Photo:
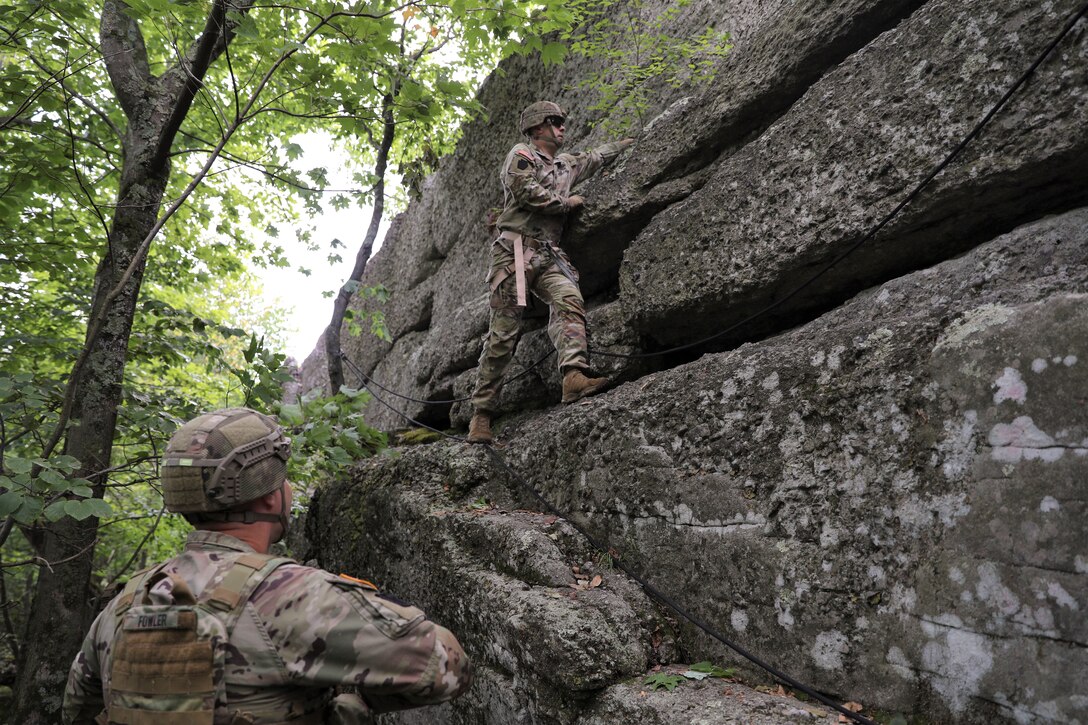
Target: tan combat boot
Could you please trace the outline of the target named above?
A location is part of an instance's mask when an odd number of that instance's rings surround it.
[[[493,439],[490,426],[491,420],[490,414],[484,411],[476,411],[470,422],[468,435],[466,440],[471,443],[491,443]]]
[[[611,382],[605,377],[595,378],[587,377],[582,370],[575,368],[567,371],[564,375],[562,389],[562,403],[571,403],[604,390]]]

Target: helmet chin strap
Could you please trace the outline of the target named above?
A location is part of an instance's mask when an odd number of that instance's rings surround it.
[[[542,132],[538,135],[535,138],[541,140],[550,141],[555,147],[557,149],[561,147],[561,142],[557,137],[555,133],[555,129],[550,123],[545,123],[540,126],[546,128],[547,132],[547,136]],[[530,141],[534,140],[534,137],[532,134],[529,135]]]
[[[282,541],[286,536],[289,526],[289,519],[287,505],[287,495],[283,492],[283,488],[281,488],[281,505],[278,520],[281,525],[281,534],[271,543],[276,543]]]

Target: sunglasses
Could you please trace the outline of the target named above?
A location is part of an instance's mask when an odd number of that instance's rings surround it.
[[[563,117],[555,116],[550,116],[545,119],[545,123],[553,127],[558,128],[565,126],[565,120]]]

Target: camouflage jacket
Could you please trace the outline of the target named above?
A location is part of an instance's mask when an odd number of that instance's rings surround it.
[[[501,180],[504,191],[504,209],[495,223],[500,230],[517,232],[532,238],[556,242],[560,240],[569,206],[567,200],[574,186],[591,176],[620,153],[624,146],[618,143],[607,144],[591,151],[577,154],[558,154],[554,159],[530,144],[518,143],[508,154],[502,168]]]
[[[443,702],[461,694],[471,682],[471,665],[456,638],[447,630],[426,619],[421,610],[389,599],[364,585],[312,567],[288,563],[275,570],[252,592],[227,643],[229,659],[225,674],[228,709],[259,714],[255,722],[281,722],[322,707],[339,711],[346,707],[342,697],[333,702],[334,687],[355,687],[365,702],[360,708],[380,712]],[[70,670],[63,706],[64,723],[91,723],[103,708],[110,689],[111,649],[118,623],[116,597],[95,620]],[[254,550],[236,538],[212,531],[191,532],[184,552],[167,563],[166,571],[185,580],[196,597],[217,587],[238,557]],[[157,604],[171,604],[169,579],[151,590]],[[363,722],[367,719],[357,714],[337,721]]]

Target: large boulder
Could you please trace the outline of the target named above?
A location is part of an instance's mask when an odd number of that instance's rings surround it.
[[[526,480],[679,602],[765,658],[824,691],[884,709],[955,723],[1072,722],[1088,718],[1087,654],[1088,556],[1082,482],[1088,471],[1088,304],[1088,208],[1021,227],[956,259],[888,282],[791,332],[650,375],[583,403],[515,419],[504,429],[501,455]],[[748,667],[720,644],[687,624],[672,630],[623,576],[606,571],[607,599],[578,601],[576,616],[555,611],[546,589],[560,584],[569,562],[594,562],[594,555],[570,530],[542,515],[475,512],[469,502],[497,501],[512,510],[540,506],[480,449],[455,442],[401,450],[394,457],[371,462],[323,492],[310,514],[314,543],[324,564],[373,573],[433,609],[462,637],[492,683],[449,710],[449,722],[529,722],[518,707],[548,721],[574,722],[610,706],[619,683],[657,661],[708,659]],[[655,653],[655,628],[677,640]],[[495,693],[513,688],[500,709]]]
[[[748,138],[761,132],[814,81],[848,54],[859,49],[918,5],[921,0],[853,0],[843,8],[811,0],[794,4],[779,1],[719,3],[702,0],[673,15],[662,30],[683,38],[709,26],[729,31],[734,46],[710,83],[652,88],[642,113],[648,119],[635,152],[589,183],[590,205],[565,242],[580,268],[591,308],[615,296],[622,252],[654,214],[689,194],[707,179],[707,166],[736,147],[723,148],[719,138]],[[602,117],[589,110],[594,94],[575,90],[578,79],[601,69],[602,59],[578,59],[544,75],[536,59],[513,58],[481,88],[480,99],[490,114],[467,125],[457,150],[424,185],[423,196],[393,223],[381,250],[369,264],[363,284],[383,283],[392,295],[383,308],[388,320],[410,320],[417,324],[394,325],[392,346],[370,336],[343,339],[344,352],[369,375],[392,348],[425,348],[432,367],[422,384],[398,379],[397,391],[419,399],[450,399],[453,383],[476,363],[487,322],[485,275],[489,249],[482,221],[488,208],[502,202],[497,173],[502,159],[518,138],[514,121],[523,106],[540,97],[554,98],[570,110],[575,122],[569,138],[573,148],[591,147],[609,140],[603,123],[631,113],[622,105]],[[450,406],[402,401],[411,417],[441,424],[448,420]],[[387,428],[402,427],[403,421],[382,406],[375,404],[367,414],[373,424]],[[714,120],[722,98],[738,98],[732,117]],[[556,390],[537,385],[534,404],[552,401]],[[627,335],[623,317],[614,314],[616,331],[609,336]],[[646,3],[643,13],[659,12],[666,4]],[[357,309],[373,309],[373,302],[357,300]],[[391,353],[406,360],[412,350]],[[692,139],[699,150],[692,162]],[[405,340],[409,332],[423,333]],[[320,378],[320,370],[306,378]]]
[[[638,145],[582,188],[589,201],[562,241],[582,272],[595,364],[618,381],[614,391],[558,408],[559,379],[539,308],[528,312],[497,423],[500,456],[547,499],[698,616],[777,666],[830,694],[930,722],[1088,722],[1088,627],[1088,519],[1082,486],[1088,470],[1088,116],[1088,52],[1083,19],[965,151],[871,241],[858,244],[982,118],[1077,10],[1076,0],[888,0],[695,2],[671,16],[670,31],[694,33],[711,26],[732,30],[735,46],[706,83],[652,87]],[[640,687],[648,671],[703,659],[737,666],[751,686],[766,677],[717,641],[652,602],[560,518],[552,517],[483,450],[444,440],[363,463],[319,492],[307,520],[310,554],[327,566],[372,575],[397,594],[416,600],[460,635],[479,667],[478,687],[453,705],[390,719],[399,723],[791,722],[827,716],[732,685],[751,706],[738,709],[721,688],[699,688],[683,706]],[[546,73],[531,59],[518,58],[487,82],[479,95],[491,114],[466,126],[464,139],[393,227],[363,281],[390,289],[389,303],[359,300],[355,310],[384,312],[393,341],[345,338],[345,351],[388,405],[372,404],[367,417],[382,428],[404,427],[406,417],[439,427],[464,424],[486,321],[484,210],[498,202],[497,166],[516,137],[512,120],[529,100],[555,97],[579,119],[614,120],[631,109],[621,105],[593,118],[591,98],[569,90],[602,64],[585,58]],[[608,141],[604,128],[574,127],[575,147]],[[579,586],[586,571],[603,576],[599,587]],[[694,348],[659,356],[663,348],[693,342]],[[772,304],[773,310],[734,330],[733,326]]]
[[[712,333],[774,301],[855,244],[946,156],[1043,50],[1079,6],[1075,0],[1054,3],[934,0],[837,66],[815,84],[772,127],[722,161],[699,191],[657,215],[627,250],[620,268],[622,301],[637,331],[661,343],[685,342]],[[976,141],[878,236],[754,327],[718,342],[724,344],[774,329],[812,310],[824,308],[880,280],[945,259],[1021,222],[1088,201],[1088,90],[1082,80],[1088,67],[1088,44],[1067,37]]]

